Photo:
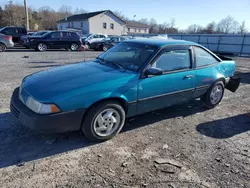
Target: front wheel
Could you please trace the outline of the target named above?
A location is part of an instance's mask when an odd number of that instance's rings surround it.
[[[0,43],[0,52],[4,52],[6,50],[6,46],[5,45]]]
[[[221,81],[219,81],[215,83],[207,92],[201,99],[206,107],[211,108],[213,108],[218,105],[221,101],[223,97],[224,93],[224,87],[225,87],[223,82]]]
[[[88,139],[96,141],[103,141],[108,140],[112,138],[120,132],[125,122],[125,112],[123,108],[119,103],[110,101],[111,102],[104,102],[92,107],[86,115],[81,128],[82,132],[85,134]]]
[[[37,47],[38,50],[42,52],[47,50],[48,49],[47,45],[43,43],[39,43]]]

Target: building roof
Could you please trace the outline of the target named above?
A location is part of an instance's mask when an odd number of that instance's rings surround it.
[[[67,19],[65,19],[65,18],[57,22],[60,23],[72,21],[78,21],[85,20],[98,15],[102,13],[109,12],[118,18],[122,21],[124,22],[126,21],[124,21],[119,17],[112,12],[113,11],[107,10],[102,10],[104,11],[91,12],[82,14],[78,14],[67,17]]]
[[[182,40],[177,40],[161,39],[149,39],[145,38],[143,39],[139,39],[124,41],[127,42],[133,42],[147,45],[156,46],[160,48],[163,47],[170,45],[192,45],[201,46],[198,44],[193,42]]]
[[[142,28],[148,28],[150,27],[146,24],[134,21],[126,21],[126,23],[127,27],[131,27]]]

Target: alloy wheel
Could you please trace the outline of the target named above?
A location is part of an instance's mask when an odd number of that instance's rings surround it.
[[[121,120],[121,118],[117,110],[113,109],[114,108],[110,108],[104,110],[97,115],[94,121],[94,130],[95,134],[101,137],[109,136],[113,134],[119,127]]]
[[[73,51],[77,51],[78,47],[79,47],[77,43],[76,45],[75,43],[71,45],[71,50]]]
[[[210,94],[210,99],[212,104],[216,104],[221,100],[223,93],[223,89],[221,85],[216,85],[212,90]]]

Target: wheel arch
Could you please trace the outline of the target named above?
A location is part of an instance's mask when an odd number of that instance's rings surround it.
[[[82,123],[84,120],[84,119],[92,107],[101,103],[110,101],[111,102],[118,102],[123,108],[125,112],[126,115],[127,113],[129,104],[124,98],[120,97],[111,97],[107,98],[101,99],[95,102],[89,106],[83,116]]]
[[[0,42],[0,45],[3,45],[5,49],[4,48],[3,53],[6,49],[8,47],[2,42]]]
[[[214,83],[214,84],[219,81],[222,81],[225,87],[226,83],[226,81],[225,77],[221,77],[217,78],[217,79]]]

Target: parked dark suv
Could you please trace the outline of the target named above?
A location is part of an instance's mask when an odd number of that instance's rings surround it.
[[[30,48],[35,49],[39,51],[45,51],[48,49],[69,49],[73,51],[77,51],[82,44],[80,36],[77,33],[68,31],[54,31],[52,32],[48,32],[47,34],[40,36],[31,36],[29,37],[28,46]]]
[[[0,29],[0,33],[4,34],[5,35],[12,36],[12,39],[14,43],[19,43],[20,39],[21,36],[26,35],[27,35],[27,31],[26,28],[22,27],[8,26],[9,27],[5,27]]]

